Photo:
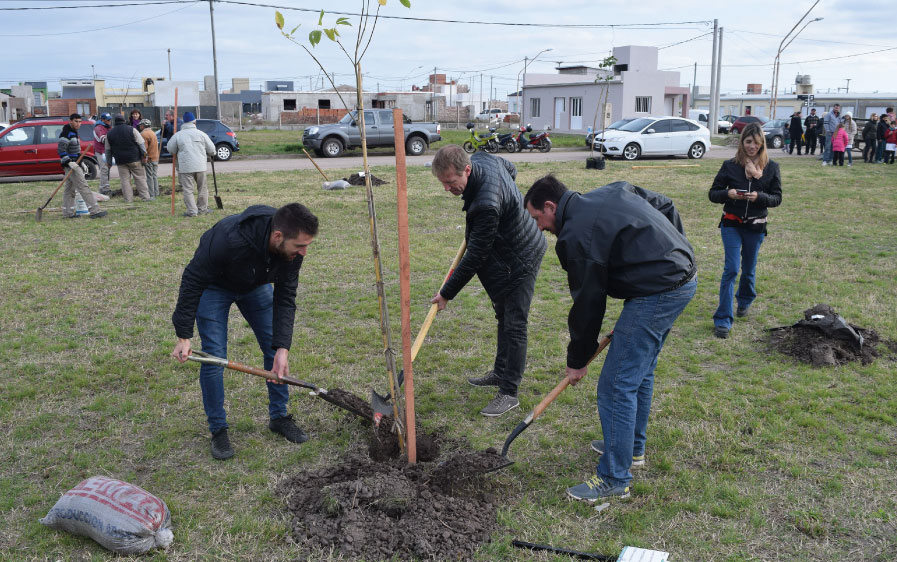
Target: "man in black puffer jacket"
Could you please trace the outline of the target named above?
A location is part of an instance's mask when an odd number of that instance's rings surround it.
[[[598,382],[598,408],[604,440],[592,441],[591,448],[602,455],[594,475],[584,483],[566,490],[570,497],[592,503],[604,498],[629,496],[630,467],[645,465],[646,433],[653,391],[654,371],[659,353],[674,322],[694,296],[697,284],[694,252],[686,237],[675,205],[668,197],[624,182],[616,182],[583,194],[570,191],[551,174],[535,182],[525,196],[525,206],[540,228],[557,235],[556,253],[566,273],[573,303],[568,316],[570,339],[567,350],[566,375],[572,385],[582,379],[597,348],[608,296],[624,300],[623,309],[614,327],[613,336]]]
[[[304,205],[293,203],[277,209],[261,205],[250,206],[242,214],[225,217],[202,236],[195,254],[183,273],[178,301],[172,319],[178,340],[172,356],[184,363],[190,354],[194,320],[199,332],[204,352],[221,357],[227,356],[227,327],[230,308],[235,303],[254,332],[264,356],[264,368],[282,377],[289,374],[287,361],[292,338],[298,275],[309,244],[317,234],[318,220]],[[228,459],[234,454],[229,441],[224,403],[223,367],[204,363],[200,369],[200,383],[205,411],[212,436],[211,449],[214,459]],[[294,443],[302,443],[308,438],[287,413],[288,389],[285,385],[268,382],[270,429]]]
[[[493,368],[482,377],[469,378],[468,382],[475,386],[498,386],[498,394],[480,413],[493,418],[519,406],[517,392],[526,363],[528,314],[533,295],[536,278],[547,244],[535,223],[523,208],[522,196],[515,183],[517,169],[507,160],[479,152],[470,157],[459,146],[451,145],[442,148],[437,152],[432,163],[432,172],[451,194],[462,197],[466,216],[466,231],[467,249],[459,264],[431,301],[441,311],[476,274],[491,299],[498,323],[496,355]]]

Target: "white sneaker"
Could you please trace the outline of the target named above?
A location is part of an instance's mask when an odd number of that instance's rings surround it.
[[[850,163],[848,163],[847,166],[850,167],[853,165]]]
[[[826,166],[829,164],[825,161],[823,161],[822,164],[822,166]]]

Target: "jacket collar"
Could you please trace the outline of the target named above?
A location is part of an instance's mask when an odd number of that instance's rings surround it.
[[[484,172],[476,162],[471,161],[471,172],[467,180],[467,184],[464,191],[461,196],[464,203],[462,210],[467,211],[478,193],[482,184]]]
[[[569,205],[574,196],[578,197],[581,196],[579,193],[569,190],[563,194],[558,202],[555,218],[555,228],[557,232],[557,236],[559,237],[565,222],[565,216]]]
[[[191,128],[196,128],[196,125],[194,120],[193,122],[183,123],[184,124],[179,124],[179,130],[181,130]]]

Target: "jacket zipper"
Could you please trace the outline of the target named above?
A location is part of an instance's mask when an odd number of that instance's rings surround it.
[[[746,205],[743,217],[745,219],[747,219],[747,214],[749,206],[750,200],[746,200]],[[751,191],[752,179],[749,179],[748,189],[748,193],[752,192]]]

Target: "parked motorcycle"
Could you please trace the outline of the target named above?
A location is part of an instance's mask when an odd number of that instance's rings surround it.
[[[498,136],[495,132],[495,128],[489,128],[489,134],[477,135],[475,131],[475,126],[472,122],[465,125],[470,132],[470,138],[462,144],[462,148],[468,153],[473,153],[479,150],[483,150],[489,153],[496,153],[501,149],[498,140]]]
[[[536,134],[532,134],[532,125],[529,124],[525,127],[521,126],[520,131],[516,138],[517,150],[521,151],[525,149],[531,150],[537,149],[541,152],[548,152],[551,148],[550,134],[547,130]],[[525,136],[525,133],[530,133],[528,137]]]
[[[504,134],[498,135],[498,141],[499,145],[510,153],[517,152],[518,148],[517,142],[515,137],[513,133],[509,132]]]

